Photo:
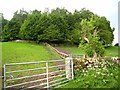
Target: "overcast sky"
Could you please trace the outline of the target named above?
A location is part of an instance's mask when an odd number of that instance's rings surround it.
[[[4,18],[10,20],[12,17],[15,11],[23,8],[27,11],[33,10],[35,9],[43,11],[46,9],[44,8],[49,8],[49,10],[54,9],[57,7],[62,8],[64,8],[71,12],[74,12],[75,9],[80,10],[82,9],[80,8],[84,8],[88,9],[96,14],[101,15],[99,16],[104,16],[110,21],[112,29],[114,27],[115,27],[115,31],[114,33],[115,37],[113,38],[115,38],[113,44],[117,43],[118,41],[118,1],[120,0],[0,0],[0,13],[3,13],[4,14]]]

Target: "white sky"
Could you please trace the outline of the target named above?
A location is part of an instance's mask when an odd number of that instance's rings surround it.
[[[101,15],[99,16],[104,16],[111,22],[111,26],[112,28],[115,27],[115,29],[116,29],[114,33],[115,37],[113,38],[115,38],[113,44],[117,43],[118,41],[118,1],[120,0],[0,0],[0,13],[3,13],[4,14],[4,18],[8,19],[9,20],[11,19],[15,11],[23,8],[28,11],[36,9],[39,10],[44,11],[45,8],[49,8],[49,10],[54,9],[57,7],[61,8],[65,7],[64,8],[71,12],[73,12],[75,9],[80,10],[82,9],[80,8],[84,8],[88,9],[96,14]]]

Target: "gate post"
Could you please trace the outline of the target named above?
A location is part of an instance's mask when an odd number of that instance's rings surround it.
[[[4,63],[4,90],[6,90],[6,65]]]
[[[72,75],[72,79],[74,79],[74,71],[73,62],[73,58],[71,58],[71,63]]]
[[[65,64],[66,74],[66,78],[70,80],[73,79],[73,58],[72,57],[68,57],[66,58],[65,59]]]
[[[48,62],[46,60],[46,72],[47,84],[47,90],[49,90],[49,77],[48,66]]]

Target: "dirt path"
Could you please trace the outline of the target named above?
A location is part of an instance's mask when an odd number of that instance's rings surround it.
[[[70,51],[66,50],[61,47],[53,47],[56,49],[61,52],[65,53],[66,54],[70,54]]]

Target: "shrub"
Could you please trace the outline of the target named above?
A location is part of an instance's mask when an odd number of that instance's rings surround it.
[[[102,46],[103,42],[98,40],[100,39],[100,38],[96,36],[97,37],[91,36],[89,36],[90,43],[89,41],[89,43],[85,43],[83,40],[79,46],[80,48],[84,50],[89,57],[93,57],[96,53],[97,55],[98,56],[103,56],[105,51],[103,44]]]
[[[78,89],[82,88],[80,89],[85,88],[119,88],[119,77],[118,77],[119,75],[120,65],[119,65],[114,62],[109,58],[100,58],[96,61],[95,61],[92,59],[94,63],[90,64],[91,63],[87,64],[88,61],[91,61],[87,59],[89,58],[85,59],[87,58],[83,59],[79,59],[74,62],[74,66],[75,65],[77,64],[78,66],[82,61],[82,65],[83,64],[88,66],[84,67],[83,68],[81,64],[81,66],[79,70],[78,69],[73,71],[75,71],[75,76],[74,80],[73,80],[69,82],[67,82],[69,83],[61,88],[80,88]]]

